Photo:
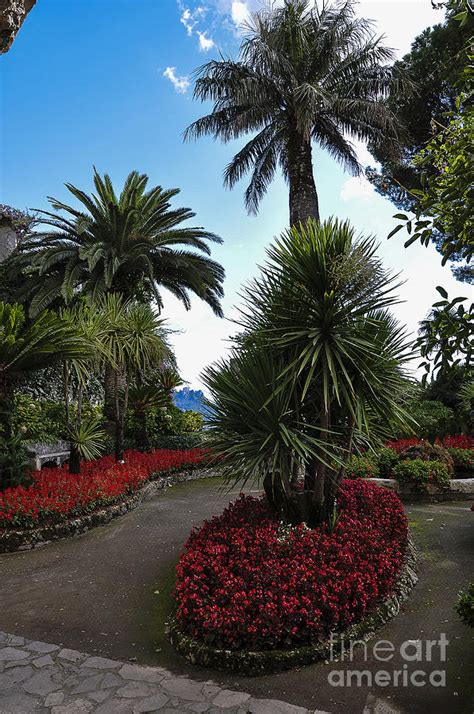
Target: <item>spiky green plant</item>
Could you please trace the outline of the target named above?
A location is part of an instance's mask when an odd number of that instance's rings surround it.
[[[394,421],[403,422],[409,418],[400,405],[400,391],[406,383],[403,365],[414,354],[403,330],[386,310],[397,301],[393,293],[397,283],[376,258],[373,238],[358,238],[349,224],[331,220],[321,224],[310,220],[304,228],[293,228],[281,236],[267,251],[269,259],[260,276],[246,288],[244,307],[239,321],[244,331],[230,357],[205,371],[204,379],[210,395],[209,433],[230,474],[262,480],[270,500],[289,520],[316,523],[333,512],[334,496],[343,473],[343,466],[355,443],[379,443],[387,435]],[[301,490],[293,487],[303,473],[305,487]]]

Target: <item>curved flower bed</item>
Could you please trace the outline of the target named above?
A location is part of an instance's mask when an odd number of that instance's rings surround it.
[[[113,456],[106,456],[94,461],[82,463],[82,474],[76,475],[70,474],[67,466],[60,468],[44,469],[33,473],[33,484],[27,487],[21,486],[7,489],[0,493],[0,533],[19,528],[26,529],[63,522],[68,519],[93,512],[98,509],[126,500],[151,478],[185,468],[192,468],[202,464],[206,458],[206,452],[201,449],[193,449],[185,451],[160,450],[144,453],[130,450],[124,453],[124,464],[115,463]]]
[[[315,646],[328,638],[331,632],[340,632],[363,619],[391,594],[405,559],[408,537],[407,521],[399,498],[392,492],[365,481],[344,481],[338,496],[338,519],[332,533],[327,526],[311,530],[302,525],[295,528],[282,525],[269,509],[264,499],[243,496],[219,515],[191,533],[177,568],[177,601],[176,626],[181,633],[204,645],[235,651],[261,651]]]

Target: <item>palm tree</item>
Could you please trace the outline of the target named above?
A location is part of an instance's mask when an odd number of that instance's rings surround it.
[[[250,170],[251,180],[245,194],[245,203],[249,212],[255,213],[279,165],[289,186],[290,226],[311,217],[319,219],[318,199],[313,172],[312,149],[313,142],[329,152],[345,168],[357,175],[361,169],[351,139],[367,141],[379,138],[395,138],[397,134],[396,120],[384,102],[394,81],[392,69],[387,65],[395,59],[393,51],[382,45],[381,39],[374,36],[371,22],[355,17],[354,0],[310,9],[306,0],[285,0],[284,7],[256,13],[247,28],[248,34],[241,45],[239,60],[224,59],[210,61],[198,70],[194,93],[195,99],[214,102],[212,113],[192,123],[186,131],[185,138],[197,138],[207,134],[226,142],[248,134],[254,135],[225,168],[224,183],[231,188]]]
[[[169,348],[162,336],[162,321],[150,306],[124,299],[120,294],[108,294],[100,301],[99,308],[103,315],[105,329],[102,337],[104,350],[106,355],[105,364],[109,366],[114,376],[114,387],[115,457],[117,461],[122,461],[124,446],[124,425],[128,406],[130,385],[133,377],[145,373],[149,367],[162,363],[168,354]]]
[[[381,442],[394,422],[404,424],[408,417],[400,405],[399,395],[406,378],[403,365],[413,354],[412,346],[407,343],[404,331],[386,310],[396,302],[394,278],[384,270],[376,255],[373,238],[357,238],[348,223],[332,221],[322,223],[309,219],[305,226],[291,228],[268,249],[269,260],[259,277],[245,289],[245,304],[239,322],[244,330],[229,358],[207,369],[204,380],[210,394],[208,426],[214,452],[222,456],[224,465],[233,478],[255,479],[262,482],[270,502],[289,520],[314,525],[330,515],[345,463],[352,449]],[[305,475],[303,489],[294,487],[301,475]]]
[[[221,243],[220,238],[204,229],[180,225],[195,215],[189,208],[171,209],[170,202],[179,193],[179,189],[163,189],[159,185],[147,190],[148,176],[131,171],[118,197],[108,175],[101,177],[94,168],[95,194],[89,195],[69,183],[65,186],[81,205],[76,208],[53,198],[49,200],[55,212],[37,211],[36,222],[37,228],[24,239],[13,262],[26,275],[19,296],[31,300],[31,313],[35,314],[55,301],[70,303],[79,292],[89,295],[95,300],[104,293],[120,293],[127,298],[145,301],[153,299],[162,307],[161,287],[168,289],[189,309],[191,292],[208,303],[217,315],[222,316],[220,304],[224,269],[210,258],[210,243]]]
[[[46,311],[41,314],[31,323],[26,322],[24,308],[20,305],[0,302],[0,430],[2,438],[6,444],[12,438],[11,421],[11,412],[16,380],[25,373],[32,372],[68,359],[76,359],[80,360],[90,357],[90,345],[80,334],[73,325],[54,314]],[[0,474],[0,488],[6,485],[8,478],[8,468],[2,467]]]

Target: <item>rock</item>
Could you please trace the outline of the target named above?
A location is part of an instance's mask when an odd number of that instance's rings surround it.
[[[54,664],[54,661],[52,657],[48,654],[35,660],[33,660],[33,665],[38,668],[41,668],[45,666]]]
[[[98,669],[109,669],[118,668],[122,663],[113,660],[96,656],[88,658],[82,665],[84,667],[88,667]]]
[[[36,2],[36,0],[0,0],[0,53],[5,53],[10,49],[15,37],[26,17]]]
[[[100,686],[101,689],[107,689],[105,688],[115,687],[123,685],[123,680],[117,675],[109,672],[105,674]]]
[[[223,689],[219,692],[212,702],[214,706],[225,708],[229,708],[243,705],[245,703],[250,699],[250,695],[245,693],[228,690]]]
[[[45,696],[54,691],[61,689],[61,685],[52,681],[51,674],[45,671],[36,674],[22,685],[25,691],[31,694],[36,694]]]
[[[101,691],[92,692],[88,694],[89,699],[91,699],[95,702],[97,703],[101,703],[109,696],[110,692],[103,690],[99,690]]]
[[[44,710],[40,703],[36,698],[28,696],[19,692],[13,692],[10,694],[2,694],[0,704],[1,707],[0,712],[7,714],[32,714],[37,711],[44,711]]]
[[[126,664],[119,670],[118,674],[125,679],[130,679],[138,681],[143,681],[153,683],[158,683],[162,681],[164,676],[161,672],[153,668],[136,665]]]
[[[200,701],[205,701],[205,698],[202,692],[203,687],[202,683],[192,681],[182,677],[172,677],[164,680],[163,679],[162,686],[165,691],[171,695],[187,701],[199,702]]]
[[[20,660],[25,659],[29,657],[29,653],[22,650],[11,647],[6,647],[0,650],[0,660],[7,661]]]
[[[77,651],[70,649],[64,648],[59,651],[58,658],[64,659],[71,662],[77,662],[84,658],[84,655]]]
[[[60,649],[59,646],[35,641],[26,645],[27,649],[32,650],[30,651],[37,652],[43,654],[51,653]]]
[[[143,697],[148,697],[152,695],[155,689],[145,682],[141,682],[131,681],[126,685],[122,687],[116,691],[116,695],[122,697],[128,698]]]
[[[16,646],[24,646],[25,644],[25,638],[23,637],[10,634],[6,635],[5,643],[9,645]]]
[[[68,704],[64,705],[54,706],[51,711],[51,714],[88,714],[94,709],[94,705],[86,700],[79,699]]]
[[[72,689],[72,695],[76,694],[94,691],[98,689],[103,677],[103,674],[96,674],[98,675],[91,676],[80,682]]]
[[[134,705],[133,710],[133,714],[144,714],[148,712],[153,712],[160,709],[168,702],[168,698],[162,694],[157,694]]]
[[[53,692],[46,697],[44,704],[45,707],[51,707],[61,705],[64,699],[64,692]]]
[[[308,710],[305,708],[293,705],[278,700],[264,699],[259,700],[251,698],[248,710],[249,714],[308,714]]]
[[[112,698],[107,700],[101,705],[95,709],[94,714],[132,714],[133,710],[133,703],[128,701],[121,700],[116,698]]]

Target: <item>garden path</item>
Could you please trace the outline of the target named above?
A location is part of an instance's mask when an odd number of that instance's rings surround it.
[[[457,593],[472,576],[472,557],[474,541],[474,513],[469,513],[469,503],[419,504],[407,507],[416,543],[420,549],[420,580],[401,615],[382,628],[375,639],[389,640],[398,648],[404,641],[418,639],[438,639],[442,631],[448,639],[447,686],[443,688],[428,686],[418,687],[333,687],[328,684],[328,673],[342,665],[321,663],[277,675],[250,678],[193,667],[175,653],[164,635],[164,624],[170,611],[174,566],[191,527],[221,510],[239,491],[227,491],[217,478],[186,483],[172,488],[117,520],[71,540],[58,541],[38,550],[0,555],[0,630],[97,656],[163,667],[176,675],[185,675],[202,682],[212,679],[225,688],[250,693],[252,697],[287,701],[299,706],[340,714],[382,713],[429,714],[472,714],[474,698],[474,651],[471,631],[461,623],[452,608]],[[374,660],[369,645],[367,662],[362,648],[356,649],[352,662],[343,664],[346,669],[370,671],[401,669],[403,662],[399,657],[386,664]],[[435,660],[409,666],[428,671],[441,667]]]

